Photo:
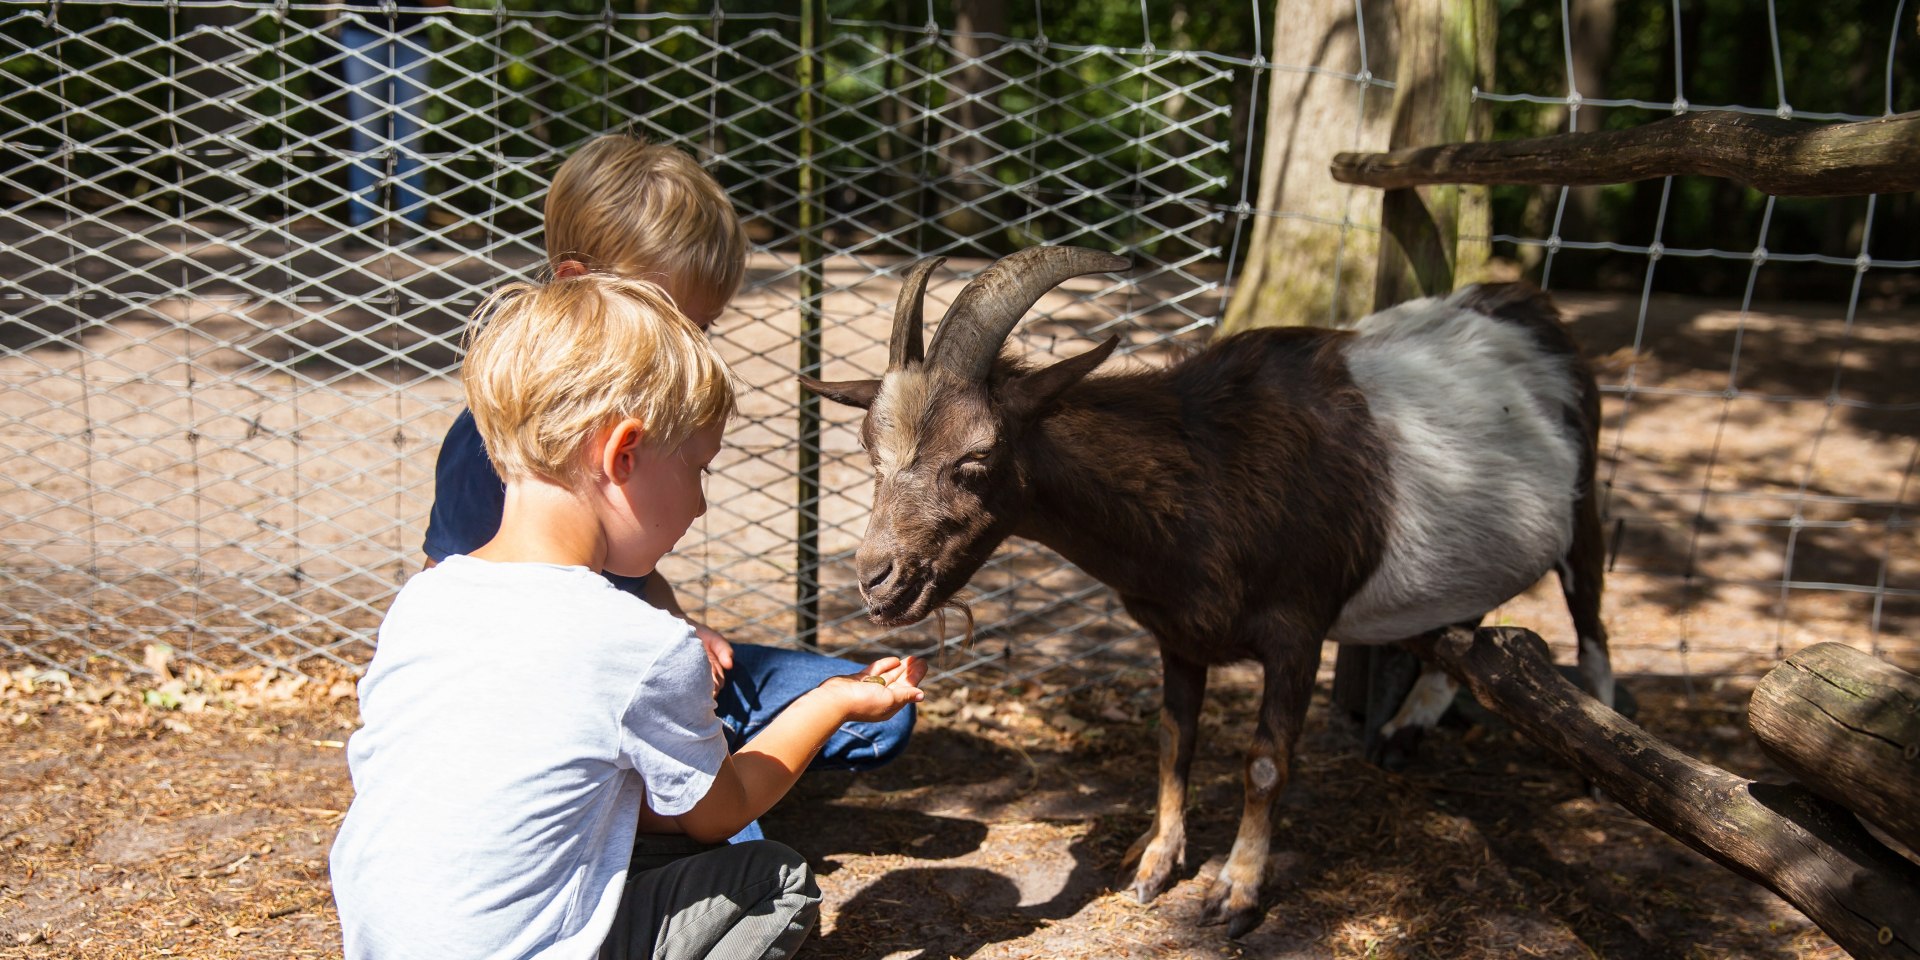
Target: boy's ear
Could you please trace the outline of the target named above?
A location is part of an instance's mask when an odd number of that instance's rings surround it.
[[[1039,370],[1007,381],[1003,388],[1007,403],[1020,417],[1029,417],[1047,408],[1066,390],[1084,378],[1109,357],[1117,346],[1119,339],[1118,335],[1110,337],[1103,343],[1079,355],[1062,360]]]
[[[877,394],[882,381],[874,379],[828,382],[802,375],[797,378],[804,388],[818,395],[842,404],[868,410]]]
[[[627,417],[611,426],[605,443],[600,449],[600,471],[615,484],[625,483],[634,470],[641,441],[645,434],[640,420]]]
[[[553,279],[558,280],[564,280],[586,275],[590,271],[586,264],[579,260],[571,259],[565,259],[556,264],[553,269]]]

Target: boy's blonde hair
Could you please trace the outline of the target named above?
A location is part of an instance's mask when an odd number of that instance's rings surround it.
[[[655,283],[607,274],[590,274],[540,285],[516,282],[493,293],[475,312],[461,375],[467,401],[494,467],[504,480],[544,477],[576,489],[593,475],[581,454],[597,432],[616,420],[631,417],[643,424],[645,444],[670,451],[700,429],[731,417],[735,402],[730,371],[699,327],[680,313]]]
[[[650,144],[636,137],[616,133],[595,139],[569,157],[556,172],[545,201],[545,239],[550,265],[573,258],[592,269],[655,280],[682,297],[715,294],[722,305],[737,292],[744,274],[746,239],[738,216],[719,184],[689,155],[671,146]]]

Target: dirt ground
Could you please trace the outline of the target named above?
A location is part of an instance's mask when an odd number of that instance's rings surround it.
[[[1063,698],[1042,685],[973,699],[964,688],[938,688],[904,758],[869,775],[812,774],[764,824],[769,834],[806,854],[826,895],[821,925],[805,954],[816,958],[1081,957],[1812,958],[1844,955],[1794,910],[1607,803],[1586,798],[1576,777],[1487,717],[1437,731],[1420,761],[1401,775],[1362,762],[1352,728],[1318,701],[1279,815],[1263,925],[1238,944],[1197,920],[1200,895],[1230,846],[1240,795],[1238,749],[1257,695],[1250,670],[1225,670],[1210,692],[1193,792],[1189,867],[1173,890],[1146,906],[1111,888],[1124,849],[1150,822],[1156,684],[1149,675]],[[327,957],[339,955],[325,854],[351,795],[342,746],[357,721],[350,683],[305,683],[255,670],[217,679],[190,668],[174,683],[32,684],[28,668],[12,674],[0,711],[0,958]],[[1695,755],[1750,776],[1769,772],[1743,725],[1747,683],[1698,684],[1690,697],[1675,679],[1629,679],[1644,725]]]

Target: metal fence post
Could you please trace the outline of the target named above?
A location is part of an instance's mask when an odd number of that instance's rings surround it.
[[[797,258],[801,266],[800,303],[799,370],[816,378],[821,372],[821,332],[820,301],[823,285],[821,254],[816,232],[820,230],[814,132],[814,89],[817,77],[816,46],[823,20],[818,0],[803,0],[801,27],[801,56],[798,64],[800,144],[799,148]],[[798,408],[798,487],[796,527],[796,584],[795,635],[807,646],[818,646],[819,602],[820,441],[821,429],[819,397],[801,389]]]

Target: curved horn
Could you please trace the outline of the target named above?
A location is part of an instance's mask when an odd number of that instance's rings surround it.
[[[928,279],[932,271],[946,261],[944,256],[920,259],[909,267],[897,299],[893,325],[889,343],[888,370],[900,369],[909,363],[919,363],[924,359],[923,340],[923,302]]]
[[[935,333],[928,361],[974,382],[984,381],[1006,337],[1023,316],[1046,293],[1067,279],[1092,273],[1121,271],[1130,268],[1130,260],[1105,251],[1069,246],[1033,246],[1002,258],[977,275],[960,293]]]

